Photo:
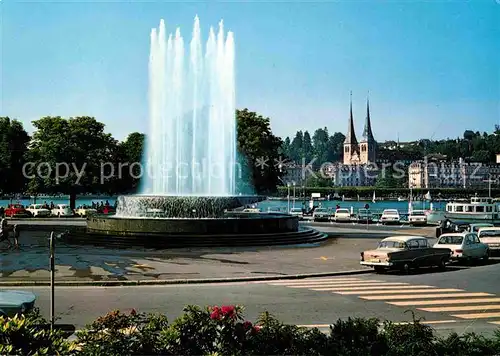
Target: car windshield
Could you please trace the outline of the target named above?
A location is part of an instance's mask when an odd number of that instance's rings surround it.
[[[339,209],[335,212],[339,213],[343,213],[344,214],[349,213],[351,212],[347,209]]]
[[[405,248],[405,242],[401,241],[382,241],[378,244],[378,248]]]
[[[476,234],[479,230],[479,229],[487,227],[492,227],[492,225],[484,224],[486,225],[473,225],[472,230],[472,232],[476,232]]]
[[[461,245],[463,242],[463,237],[461,236],[443,236],[439,239],[438,244],[440,244],[459,245]]]
[[[500,230],[484,230],[486,231],[481,231],[479,237],[500,237]]]

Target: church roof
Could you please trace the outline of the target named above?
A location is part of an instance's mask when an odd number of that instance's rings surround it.
[[[357,140],[354,127],[353,113],[352,108],[352,93],[351,91],[350,110],[350,115],[348,125],[348,129],[346,137],[344,144],[348,144],[355,145],[358,143]]]
[[[367,112],[365,122],[364,130],[362,136],[362,142],[374,142],[375,140],[372,132],[371,123],[370,113],[369,100],[367,100]]]

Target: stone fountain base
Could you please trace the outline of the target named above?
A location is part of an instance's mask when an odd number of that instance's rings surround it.
[[[163,248],[176,247],[254,246],[314,243],[325,240],[325,235],[309,228],[300,228],[298,218],[287,214],[273,213],[261,213],[238,211],[228,211],[264,200],[264,197],[244,197],[240,196],[228,197],[184,197],[162,196],[129,196],[118,198],[117,216],[94,215],[88,218],[86,231],[75,231],[63,233],[61,237],[72,243],[94,244],[108,246],[134,246]],[[132,217],[119,216],[124,213]]]

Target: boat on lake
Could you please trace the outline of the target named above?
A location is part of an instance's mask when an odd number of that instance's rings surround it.
[[[498,206],[491,197],[472,197],[469,202],[455,201],[447,203],[445,209],[445,218],[452,221],[471,222],[487,222],[495,224],[495,223],[500,224],[500,211]]]

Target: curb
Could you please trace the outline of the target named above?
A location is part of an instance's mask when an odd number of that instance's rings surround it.
[[[147,280],[99,281],[65,281],[55,282],[55,286],[66,287],[81,287],[86,286],[109,287],[152,285],[170,285],[193,284],[218,284],[227,283],[250,282],[270,281],[281,280],[291,280],[311,278],[328,277],[348,275],[368,274],[373,272],[372,270],[364,269],[362,270],[357,270],[334,272],[304,274],[288,275],[279,275],[259,277],[246,277],[224,278],[189,279],[155,280]],[[11,282],[0,282],[0,287],[27,287],[50,286],[50,282],[46,281],[13,281]]]

